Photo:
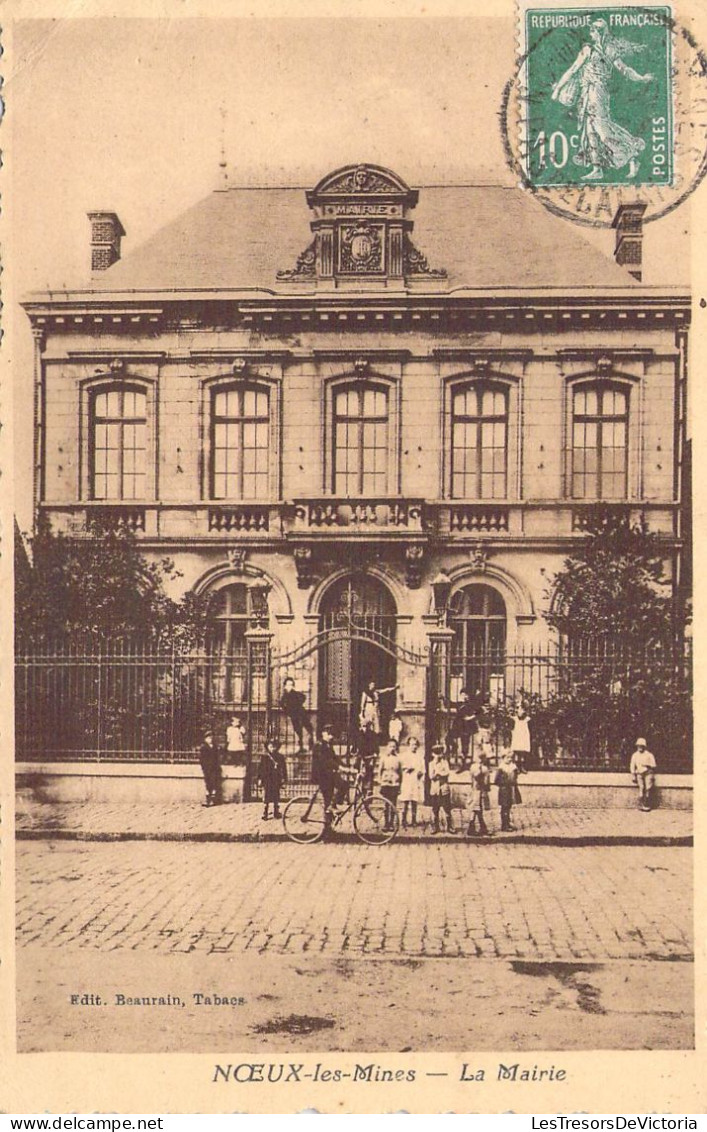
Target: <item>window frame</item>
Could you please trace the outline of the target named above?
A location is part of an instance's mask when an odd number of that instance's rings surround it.
[[[324,452],[322,489],[325,495],[337,498],[377,499],[394,497],[400,494],[400,381],[373,371],[362,376],[350,373],[340,375],[326,383],[324,393]],[[357,473],[359,490],[354,494],[344,495],[336,490],[336,427],[337,423],[336,400],[338,395],[351,389],[358,389],[361,393],[370,390],[384,393],[387,401],[387,418],[385,490],[370,492],[362,490],[364,464],[361,462]],[[361,417],[359,427],[360,433],[367,418]]]
[[[492,372],[480,374],[467,372],[446,377],[444,381],[441,469],[441,498],[457,504],[466,502],[493,505],[509,503],[521,498],[522,439],[520,435],[520,424],[522,389],[520,379],[516,376]],[[477,495],[458,496],[453,493],[454,479],[454,458],[453,445],[455,420],[454,411],[454,400],[457,395],[472,388],[476,390],[477,399],[486,390],[502,393],[505,397],[505,420],[506,424],[505,447],[505,495],[496,497]],[[477,477],[482,473],[479,465]]]
[[[273,423],[273,400],[270,387],[267,383],[256,381],[233,381],[210,385],[209,393],[209,427],[208,498],[218,503],[239,502],[267,503],[272,500],[272,473],[271,458]],[[246,495],[243,490],[245,449],[242,436],[247,423],[265,423],[267,439],[261,450],[265,455],[265,473],[258,473],[265,479],[266,489],[264,499]],[[217,495],[215,490],[217,473],[229,480],[229,472],[216,473],[216,431],[218,424],[237,425],[239,438],[238,449],[238,468],[237,473],[239,490],[237,494]],[[248,392],[265,395],[267,402],[267,413],[265,417],[246,416],[243,410],[245,396]],[[218,416],[216,412],[216,402],[219,395],[238,393],[240,413],[237,417]]]
[[[156,383],[154,379],[127,373],[121,376],[110,373],[102,373],[80,382],[79,407],[79,448],[81,456],[78,472],[78,498],[83,501],[108,506],[119,506],[148,504],[155,502],[157,489],[157,455],[156,451],[157,421]],[[95,405],[97,397],[102,393],[109,393],[116,390],[141,393],[145,398],[145,414],[144,418],[145,424],[145,467],[143,496],[134,499],[121,497],[99,498],[95,496]],[[121,477],[123,459],[121,445]]]
[[[620,503],[628,501],[632,498],[632,467],[634,456],[635,439],[633,435],[631,386],[629,382],[611,377],[603,378],[593,376],[580,378],[570,383],[568,391],[568,430],[566,492],[568,498],[574,502],[597,502]],[[608,496],[604,493],[602,479],[602,438],[605,424],[625,423],[625,433],[623,476],[623,494]],[[575,477],[580,474],[575,471],[575,451],[594,451],[596,456],[596,470],[590,474],[596,483],[596,493],[575,494]],[[578,421],[585,424],[592,423],[596,425],[596,441],[593,448],[575,449],[575,427]],[[625,397],[625,413],[604,415],[601,411],[606,393],[620,393]],[[576,398],[580,393],[597,393],[597,414],[577,413],[575,409]],[[586,482],[589,473],[583,472],[583,476]]]

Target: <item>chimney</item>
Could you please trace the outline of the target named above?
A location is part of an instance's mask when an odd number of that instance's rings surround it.
[[[125,231],[116,213],[109,211],[93,211],[88,213],[88,217],[91,223],[91,268],[93,272],[105,270],[120,259],[121,243],[121,237],[125,235]]]
[[[613,220],[612,225],[616,230],[615,260],[620,266],[626,266],[630,274],[640,282],[642,278],[642,252],[643,230],[643,216],[646,210],[646,204],[639,202],[624,204],[620,205]]]

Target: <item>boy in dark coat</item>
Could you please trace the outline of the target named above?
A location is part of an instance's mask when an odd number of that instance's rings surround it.
[[[287,677],[284,682],[280,705],[282,710],[289,719],[295,732],[298,741],[300,752],[303,751],[304,731],[308,733],[310,742],[313,738],[313,729],[310,717],[305,707],[306,697],[304,693],[295,689],[295,680],[291,677]]]
[[[217,805],[222,802],[222,776],[221,753],[215,743],[212,729],[206,729],[203,734],[203,740],[198,753],[206,790],[206,799],[203,805],[208,806]]]
[[[287,782],[287,772],[285,760],[280,749],[280,744],[278,740],[272,738],[267,740],[264,753],[260,761],[259,770],[259,779],[264,789],[264,805],[263,820],[267,820],[269,816],[269,806],[273,805],[273,817],[280,818],[280,793],[282,785]]]

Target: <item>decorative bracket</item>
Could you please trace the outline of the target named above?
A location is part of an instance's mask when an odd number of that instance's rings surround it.
[[[315,577],[312,547],[295,547],[293,554],[294,561],[297,574],[297,580],[298,588],[304,590],[309,589],[314,583]]]
[[[424,563],[425,549],[424,544],[412,543],[405,547],[405,556],[406,584],[409,589],[417,589],[421,586]]]
[[[474,569],[485,574],[488,564],[489,553],[487,544],[483,543],[478,543],[470,550],[470,561]]]
[[[228,561],[233,570],[236,575],[243,575],[245,570],[245,564],[247,556],[247,551],[244,547],[235,546],[228,548],[226,552]]]

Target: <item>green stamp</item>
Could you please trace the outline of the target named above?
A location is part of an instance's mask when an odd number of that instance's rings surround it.
[[[672,20],[670,7],[636,7],[627,6],[530,9],[525,10],[525,170],[529,183],[537,187],[636,184],[666,186],[673,184],[673,133],[671,43]]]

